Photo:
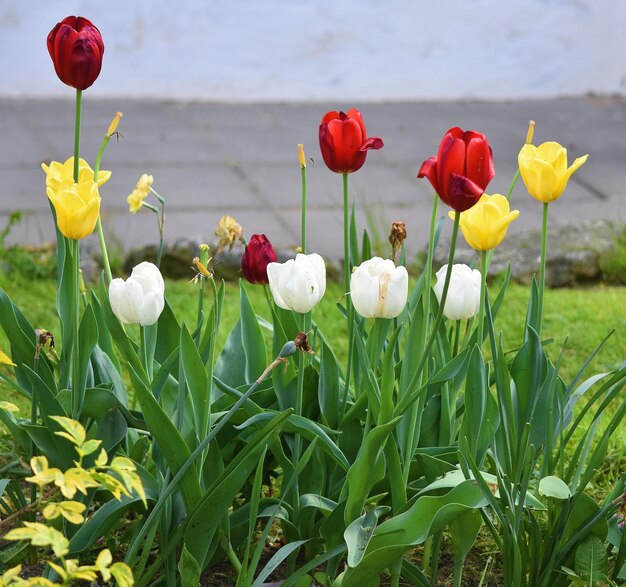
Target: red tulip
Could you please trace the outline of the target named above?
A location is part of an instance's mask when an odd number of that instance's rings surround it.
[[[79,90],[83,90],[91,86],[100,74],[104,49],[104,44],[99,30],[85,17],[68,16],[55,26],[49,34],[47,40],[47,46],[59,79],[66,84]]]
[[[268,284],[267,265],[271,262],[277,262],[276,254],[271,243],[264,234],[253,234],[245,248],[241,261],[241,266],[242,272],[247,281],[253,284]]]
[[[464,131],[457,127],[453,127],[445,134],[440,144],[437,157],[431,157],[423,163],[417,176],[419,178],[426,177],[430,182],[442,201],[458,212],[463,212],[476,204],[484,192],[487,186],[495,174],[495,170],[492,158],[492,152],[485,135],[474,131]]]
[[[319,129],[319,135],[320,147],[324,161],[329,169],[337,173],[349,173],[359,170],[364,164],[368,150],[373,149],[377,150],[383,148],[383,141],[377,137],[366,138],[366,130],[359,110],[352,108],[346,113],[334,111],[327,112],[322,119]]]

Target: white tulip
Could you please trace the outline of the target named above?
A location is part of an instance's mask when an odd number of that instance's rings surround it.
[[[163,278],[158,268],[150,262],[143,262],[133,268],[130,278],[125,281],[120,278],[112,279],[109,288],[109,298],[112,310],[121,322],[126,324],[133,323],[138,323],[143,326],[155,324],[164,308],[164,292],[165,286]]]
[[[321,256],[317,254],[304,255],[299,253],[295,259],[291,259],[284,263],[271,262],[267,266],[267,272],[270,288],[275,302],[279,307],[301,313],[305,313],[311,310],[323,297],[326,287],[326,270],[324,262]]]
[[[399,315],[406,306],[408,294],[408,274],[406,268],[402,266],[396,267],[391,259],[384,260],[380,257],[374,257],[353,269],[350,282],[350,293],[352,302],[357,313],[364,317],[393,318]]]
[[[479,270],[471,268],[464,264],[454,264],[452,268],[448,292],[444,309],[444,315],[451,320],[469,319],[478,314],[480,302],[481,274]],[[448,265],[444,265],[436,274],[437,281],[434,287],[434,291],[440,303]]]

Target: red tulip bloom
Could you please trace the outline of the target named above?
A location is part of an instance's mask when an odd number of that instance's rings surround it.
[[[99,30],[85,17],[68,16],[55,26],[49,34],[47,40],[47,46],[59,79],[66,84],[79,90],[84,90],[91,86],[100,74],[104,49],[104,44]]]
[[[458,212],[463,212],[476,204],[484,192],[495,173],[491,149],[485,136],[475,131],[464,131],[457,127],[453,127],[445,134],[440,144],[437,157],[431,157],[423,163],[417,176],[419,178],[426,177],[430,182],[442,201]]]
[[[268,284],[267,265],[271,262],[277,262],[276,254],[271,243],[264,234],[253,234],[245,248],[241,261],[241,266],[242,272],[247,281],[253,284]]]
[[[322,119],[319,129],[320,148],[324,161],[329,169],[337,173],[349,173],[359,170],[364,164],[368,150],[373,149],[377,150],[383,148],[383,141],[377,137],[366,138],[366,130],[359,110],[352,108],[347,113],[334,111],[326,113]]]

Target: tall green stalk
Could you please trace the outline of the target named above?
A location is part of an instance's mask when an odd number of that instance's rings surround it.
[[[349,202],[348,179],[348,173],[343,173],[343,193],[344,237],[344,282],[346,294],[350,291],[350,282],[351,266],[349,228]],[[343,418],[349,392],[352,367],[352,358],[354,351],[353,305],[349,295],[346,298],[346,307],[348,326],[348,355],[345,379],[345,384],[344,395],[342,403],[341,417]]]
[[[478,333],[477,343],[481,349],[484,337],[483,331],[484,327],[485,307],[486,283],[488,267],[487,251],[481,251],[481,282],[479,310]]]
[[[545,285],[546,263],[548,216],[548,203],[544,203],[543,206],[542,241],[541,246],[541,258],[540,275],[539,292],[538,309],[539,321],[538,325],[539,333],[541,336],[543,320],[544,296]]]
[[[72,413],[72,417],[77,420],[79,419],[81,405],[79,347],[80,309],[80,248],[78,240],[68,240],[66,244],[72,243],[70,248],[73,259],[75,276],[74,283],[74,294],[71,301],[74,305],[73,324],[74,337],[73,346],[71,353],[72,365],[71,399]],[[74,160],[74,182],[78,183],[79,175],[80,142],[81,128],[82,106],[82,90],[76,90],[75,115]]]
[[[101,213],[98,214],[96,227],[97,227],[99,241],[106,278],[108,284],[112,279],[112,275],[108,253],[101,220]],[[97,155],[94,167],[94,182],[97,183],[101,161],[105,149],[110,139],[110,135],[106,133]]]

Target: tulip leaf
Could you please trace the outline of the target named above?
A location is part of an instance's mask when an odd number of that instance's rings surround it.
[[[385,476],[385,463],[383,451],[388,438],[401,418],[397,418],[389,422],[371,429],[365,438],[360,453],[347,473],[346,480],[348,491],[348,497],[345,509],[344,519],[347,524],[360,517],[371,488]]]
[[[246,383],[252,383],[265,368],[267,364],[267,356],[264,336],[260,326],[255,312],[252,306],[247,292],[242,280],[240,280],[240,313],[242,337],[242,343],[246,359],[245,364]]]
[[[482,466],[483,459],[492,442],[499,423],[499,417],[498,408],[489,389],[487,367],[484,362],[479,346],[475,344],[471,350],[465,386],[464,401],[464,415],[459,433],[460,436],[468,439],[468,446],[471,452],[472,460],[477,463],[478,468]]]
[[[390,506],[377,506],[364,514],[349,524],[344,533],[344,539],[348,549],[347,561],[348,567],[356,567],[361,560],[364,554],[375,529],[378,523],[378,519],[391,511]]]
[[[340,368],[336,358],[330,346],[324,341],[321,346],[319,375],[318,386],[318,400],[322,416],[327,424],[331,427],[338,426],[340,403],[340,398],[342,394],[342,388],[340,374]]]
[[[571,497],[571,491],[565,482],[561,479],[555,476],[547,476],[540,479],[538,490],[540,495],[557,500],[565,500]]]
[[[409,509],[385,521],[375,529],[359,564],[355,567],[349,567],[343,577],[341,587],[360,587],[371,584],[371,577],[379,577],[380,573],[402,557],[407,550],[423,542],[430,536],[442,531],[445,526],[466,512],[487,506],[487,502],[480,489],[474,481],[465,481],[443,496],[424,496],[415,501]]]
[[[210,545],[223,517],[228,514],[228,510],[233,500],[257,464],[260,454],[279,432],[285,421],[291,414],[291,409],[277,415],[252,437],[245,446],[230,462],[203,497],[195,502],[195,506],[189,509],[190,514],[185,529],[185,546],[198,562],[202,569],[207,562],[206,558],[210,551]]]
[[[200,439],[204,438],[208,432],[211,409],[211,390],[204,363],[196,346],[187,328],[183,325],[180,331],[180,349],[183,371],[193,408],[193,416],[196,433]]]
[[[30,397],[31,393],[31,386],[28,375],[24,372],[25,366],[33,366],[36,349],[35,329],[31,325],[19,309],[10,299],[4,290],[0,287],[0,325],[4,331],[11,346],[11,359],[16,364],[15,371],[16,379],[23,394]],[[38,370],[39,376],[50,389],[57,389],[54,374],[46,354],[42,351],[39,358]]]
[[[179,431],[163,409],[155,399],[152,393],[131,365],[129,370],[136,394],[142,408],[143,414],[149,429],[163,454],[173,475],[182,467],[189,458],[191,454],[188,447]],[[181,490],[186,510],[190,513],[201,498],[201,491],[195,464],[192,464],[181,479]]]
[[[80,323],[79,334],[79,347],[78,351],[80,380],[79,382],[72,382],[75,387],[74,392],[78,393],[79,407],[81,407],[84,400],[85,387],[86,388],[91,356],[98,339],[98,331],[97,322],[91,305],[88,305],[84,312]]]
[[[339,448],[331,439],[323,428],[315,422],[305,417],[292,414],[283,427],[286,432],[298,434],[307,439],[312,441],[316,436],[321,442],[320,448],[330,456],[340,467],[346,471],[349,469],[350,465],[345,456]],[[234,427],[240,431],[252,425],[270,420],[277,414],[270,411],[266,411],[253,416],[240,425]]]

